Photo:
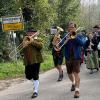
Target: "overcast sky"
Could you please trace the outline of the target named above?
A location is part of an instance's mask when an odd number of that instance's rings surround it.
[[[97,5],[98,4],[98,0],[81,0],[81,4],[86,5],[92,4],[96,4]]]

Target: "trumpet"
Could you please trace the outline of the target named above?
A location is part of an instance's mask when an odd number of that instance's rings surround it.
[[[33,41],[34,38],[32,38],[39,34],[39,32],[37,32],[31,36],[25,36],[22,42],[22,43],[19,44],[15,49],[10,52],[9,57],[12,59],[21,51],[29,44]]]

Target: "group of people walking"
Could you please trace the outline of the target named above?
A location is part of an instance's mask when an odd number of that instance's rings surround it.
[[[80,65],[81,65],[81,50],[83,45],[83,42],[81,41],[81,38],[77,37],[76,35],[78,34],[76,34],[76,24],[73,23],[69,23],[69,25],[68,25],[68,32],[66,34],[68,34],[68,35],[65,35],[65,39],[63,39],[63,41],[61,43],[59,43],[60,45],[58,45],[58,49],[57,50],[55,49],[55,51],[56,53],[53,53],[53,58],[54,58],[54,56],[56,56],[55,59],[52,60],[54,61],[54,64],[55,62],[58,64],[58,66],[60,66],[61,67],[62,64],[62,60],[63,58],[62,57],[63,57],[63,54],[65,56],[66,69],[67,69],[68,76],[71,81],[72,82],[71,91],[75,91],[74,98],[79,98],[80,95],[80,92],[79,93],[80,77],[79,77],[79,73],[80,73]],[[60,45],[62,45],[64,43],[64,46],[63,47],[61,46],[62,48],[60,48],[59,52],[63,51],[63,53],[58,56],[56,56],[56,54],[58,51],[57,51],[58,50]],[[59,71],[59,78],[58,79],[60,81],[62,80],[63,77],[60,77],[62,75],[61,72]],[[53,37],[58,36],[55,34],[55,36]],[[55,66],[57,68],[57,66]],[[64,50],[61,49],[64,49]],[[54,48],[53,48],[54,49]],[[54,51],[53,51],[54,52]],[[62,59],[61,59],[62,58]],[[56,61],[57,61],[57,62]],[[61,69],[61,68],[60,69]],[[63,72],[63,71],[62,72]],[[59,79],[60,79],[60,80]]]
[[[65,33],[68,34],[64,40],[64,38],[60,40],[60,35],[61,34],[56,34],[54,35],[54,39],[57,38],[55,41],[59,41],[58,40],[58,37],[61,42],[57,42],[57,43],[52,40],[53,41],[52,44],[54,45],[52,50],[53,59],[55,67],[57,68],[59,72],[59,76],[57,81],[61,81],[63,78],[63,69],[61,67],[63,60],[63,55],[65,58],[65,62],[68,76],[71,82],[72,82],[71,91],[75,91],[74,98],[79,98],[80,94],[79,88],[80,84],[80,67],[82,63],[85,63],[87,69],[90,69],[90,73],[91,75],[94,71],[95,68],[98,72],[100,65],[100,48],[99,44],[100,40],[100,29],[98,25],[96,25],[93,27],[93,31],[92,31],[88,33],[84,30],[82,30],[78,33],[76,32],[77,30],[76,24],[74,23],[69,23],[68,26],[68,31]],[[63,47],[58,45],[56,45],[57,44],[63,44],[63,42],[65,42],[64,44]],[[55,44],[56,46],[56,49],[53,49],[55,48]],[[56,62],[56,66],[55,64]],[[63,40],[65,41],[62,41]]]
[[[95,69],[98,71],[100,67],[100,65],[99,56],[100,56],[99,52],[100,48],[99,50],[100,35],[100,29],[98,25],[96,25],[93,27],[93,31],[88,33],[87,35],[88,39],[88,45],[85,50],[86,67],[89,69],[90,69],[90,74],[94,74],[93,73]]]
[[[96,29],[92,32],[94,33],[85,34],[85,31],[83,31],[79,33],[75,32],[77,31],[77,27],[75,23],[72,22],[68,24],[68,32],[66,32],[64,37],[62,40],[60,32],[55,33],[51,41],[52,47],[52,55],[54,63],[54,65],[57,69],[59,73],[59,78],[58,76],[57,82],[62,81],[63,77],[63,70],[61,66],[63,62],[63,58],[65,57],[65,61],[67,73],[70,80],[72,84],[71,87],[71,91],[75,91],[74,96],[74,98],[79,98],[80,94],[80,68],[82,61],[83,63],[85,58],[87,68],[89,68],[93,71],[92,69],[95,68],[99,71],[100,63],[98,64],[99,60],[100,61],[100,56],[98,56],[96,55],[100,55],[100,50],[99,50],[98,51],[97,46],[99,48],[99,28],[97,25],[93,28]],[[37,31],[32,28],[29,28],[27,34],[30,40],[28,40],[28,42],[23,43],[24,50],[23,48],[23,50],[25,67],[25,74],[27,79],[30,80],[32,79],[33,81],[34,93],[33,91],[32,98],[34,98],[38,96],[39,79],[39,75],[40,65],[43,61],[41,51],[43,47],[43,43],[42,42],[38,37]],[[91,59],[90,55],[92,53],[93,58],[91,61],[90,57]],[[35,37],[34,38],[34,39],[31,38]]]

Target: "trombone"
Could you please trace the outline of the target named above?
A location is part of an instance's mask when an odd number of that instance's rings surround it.
[[[22,43],[19,44],[15,49],[10,52],[9,57],[12,59],[21,51],[29,44],[32,42],[32,38],[39,34],[39,32],[37,32],[31,36],[25,36],[22,42]]]
[[[56,45],[57,48],[61,49],[67,42],[68,39],[65,38],[68,38],[70,36],[70,32],[67,33],[65,36],[61,39],[61,41]],[[77,30],[75,32],[77,32],[80,28],[82,28],[82,27],[77,28]],[[60,45],[62,43],[62,45]],[[65,41],[64,40],[65,40]],[[64,41],[64,42],[63,42]]]

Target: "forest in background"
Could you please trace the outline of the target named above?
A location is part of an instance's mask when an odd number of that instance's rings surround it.
[[[10,59],[9,57],[9,53],[17,47],[22,41],[22,40],[26,33],[28,27],[33,27],[38,30],[39,30],[40,34],[40,36],[42,39],[44,43],[43,53],[44,61],[41,65],[41,72],[54,68],[52,59],[51,50],[49,49],[48,48],[52,35],[50,33],[50,28],[54,25],[62,27],[66,32],[67,26],[66,28],[67,24],[71,21],[74,21],[77,25],[77,27],[84,27],[87,31],[87,29],[91,29],[93,26],[97,24],[100,25],[100,20],[99,22],[100,16],[100,9],[99,11],[100,1],[98,0],[8,0],[0,0],[0,79],[10,78],[15,77],[23,76],[24,74],[24,68],[22,60],[20,54],[17,55],[17,61],[16,59],[16,55],[14,59]],[[5,17],[18,16],[21,15],[23,16],[24,30],[11,31],[3,32],[2,29],[2,20],[1,18]],[[24,19],[26,18],[23,15],[23,10],[28,7],[30,10],[30,14],[28,14],[32,16],[25,15],[29,18]],[[13,33],[16,33],[16,38],[13,38]]]
[[[40,35],[46,45],[50,44],[49,43],[50,35],[50,28],[54,25],[59,26],[65,28],[68,23],[68,22],[73,21],[77,23],[77,25],[80,21],[79,20],[79,14],[80,0],[9,0],[9,3],[8,0],[0,0],[0,18],[5,17],[21,15],[24,17],[24,20],[23,20],[25,28],[22,30],[15,31],[16,35],[16,39],[14,41],[12,32],[2,32],[2,30],[0,30],[0,61],[10,61],[9,54],[12,50],[20,44],[21,40],[24,36],[28,27],[33,27],[38,30],[42,34]],[[29,8],[30,11],[30,15],[29,17],[29,14],[23,16],[23,12],[25,8]],[[44,46],[44,51],[48,51],[47,46]],[[30,16],[31,16],[31,18],[29,18]],[[48,36],[46,35],[49,34]],[[26,20],[25,18],[26,16]]]

